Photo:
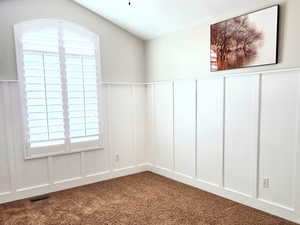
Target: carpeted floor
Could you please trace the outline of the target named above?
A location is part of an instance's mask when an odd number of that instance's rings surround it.
[[[0,205],[0,224],[5,225],[122,225],[234,225],[295,225],[295,224],[234,202],[154,174],[149,172],[138,174],[68,190],[51,194],[49,199],[33,203],[28,200],[29,199]]]

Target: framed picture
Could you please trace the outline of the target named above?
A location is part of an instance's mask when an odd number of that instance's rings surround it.
[[[230,19],[211,25],[210,61],[211,71],[217,71],[248,67],[275,64],[278,62],[278,35],[279,13],[279,5],[275,5],[264,9]]]

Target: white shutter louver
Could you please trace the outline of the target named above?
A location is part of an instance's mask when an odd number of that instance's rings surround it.
[[[26,108],[28,124],[28,139],[31,148],[42,147],[52,145],[64,144],[65,135],[64,134],[63,107],[60,70],[59,51],[59,39],[57,30],[52,29],[50,30],[43,30],[43,32],[32,32],[24,35],[22,39],[23,53],[24,77],[24,84]]]
[[[86,39],[82,39],[78,34],[70,31],[65,31],[63,40],[64,44],[65,58],[65,64],[67,81],[68,95],[68,109],[71,144],[86,141],[90,141],[92,142],[99,139],[98,91],[96,56],[96,47],[94,43]]]
[[[100,132],[99,97],[99,88],[97,60],[98,48],[97,37],[90,32],[83,29],[75,25],[55,20],[47,20],[45,24],[39,23],[28,24],[18,27],[20,31],[16,32],[20,37],[17,38],[19,50],[18,64],[21,68],[23,96],[25,112],[26,134],[27,147],[29,151],[29,156],[38,155],[56,154],[75,151],[81,151],[99,148],[103,146]]]

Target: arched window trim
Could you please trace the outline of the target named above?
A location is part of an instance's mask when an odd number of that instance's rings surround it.
[[[25,21],[14,26],[15,41],[17,65],[18,78],[20,86],[20,93],[22,109],[23,121],[24,153],[25,159],[39,158],[54,155],[64,154],[100,149],[104,149],[104,128],[103,113],[102,106],[103,108],[102,89],[101,63],[100,46],[100,41],[98,35],[87,29],[79,25],[62,20],[54,19],[39,19],[37,20]],[[66,71],[64,62],[65,52],[64,46],[62,42],[63,38],[63,34],[62,30],[65,28],[74,32],[82,36],[95,43],[96,71],[97,71],[97,96],[98,110],[99,132],[99,139],[95,142],[88,143],[86,142],[70,145],[69,133],[66,139],[64,145],[47,146],[33,149],[30,147],[27,115],[26,107],[25,86],[25,78],[24,71],[22,39],[23,35],[30,32],[37,31],[46,27],[59,29],[59,53],[61,69],[62,91],[64,94],[66,91]],[[64,119],[65,127],[69,125],[68,118],[66,121],[66,115],[64,115]],[[67,109],[66,109],[65,101],[63,107],[66,113]],[[63,94],[63,99],[66,100],[67,97]]]
[[[46,27],[52,27],[56,28],[60,26],[63,26],[73,30],[78,33],[88,38],[93,41],[98,42],[99,42],[99,36],[93,32],[86,28],[74,23],[63,20],[55,19],[38,19],[34,20],[26,21],[14,25],[15,34],[17,38],[26,33],[39,30],[40,29],[42,29]]]

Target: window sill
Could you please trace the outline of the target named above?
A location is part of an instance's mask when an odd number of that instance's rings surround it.
[[[46,158],[56,156],[69,155],[78,153],[87,152],[93,151],[104,150],[104,146],[99,146],[99,147],[83,149],[79,150],[71,151],[65,152],[67,151],[57,152],[41,154],[31,154],[30,156],[26,156],[24,157],[26,161],[27,160],[39,159]]]

